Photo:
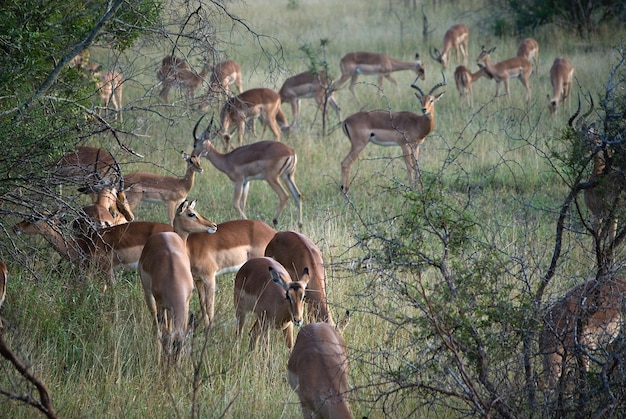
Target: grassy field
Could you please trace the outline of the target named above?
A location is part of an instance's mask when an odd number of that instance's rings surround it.
[[[248,340],[236,341],[231,274],[218,277],[216,327],[207,333],[196,331],[191,352],[177,368],[165,372],[157,366],[153,330],[136,272],[120,272],[115,286],[103,293],[101,283],[60,261],[58,255],[41,238],[10,236],[25,258],[22,266],[11,266],[10,288],[2,312],[10,345],[32,365],[32,369],[49,386],[57,412],[63,417],[189,417],[193,398],[197,399],[199,417],[291,418],[300,416],[298,400],[286,381],[286,365],[289,354],[277,332],[272,335],[271,353],[247,351]],[[511,82],[511,105],[506,98],[494,99],[495,83],[481,78],[474,86],[474,108],[470,110],[461,102],[453,81],[454,57],[446,73],[446,93],[436,106],[436,127],[421,148],[420,167],[426,177],[441,173],[447,194],[462,196],[472,190],[472,206],[483,210],[485,223],[501,247],[524,248],[542,266],[550,256],[556,209],[568,190],[544,158],[575,106],[550,119],[545,95],[552,94],[548,72],[555,56],[566,55],[576,68],[574,94],[601,91],[614,59],[616,43],[624,34],[602,34],[584,43],[559,28],[543,28],[532,34],[540,44],[540,69],[531,78],[532,102],[526,107],[523,87],[516,79]],[[299,130],[282,140],[298,152],[297,183],[304,196],[304,225],[301,231],[321,247],[327,266],[329,300],[335,319],[351,309],[353,318],[344,332],[351,358],[351,407],[355,417],[446,417],[446,411],[433,412],[408,399],[396,405],[391,413],[383,413],[381,406],[371,401],[377,390],[367,386],[377,379],[369,366],[389,344],[390,325],[369,312],[358,290],[376,277],[367,268],[367,253],[359,245],[362,234],[403,212],[405,202],[388,188],[408,181],[399,148],[368,145],[353,167],[349,200],[340,191],[341,162],[350,147],[332,111],[329,115],[330,135],[321,136],[321,118],[313,100],[303,100]],[[397,59],[410,61],[418,51],[426,67],[427,79],[417,83],[427,91],[442,79],[440,66],[428,56],[429,46],[441,47],[444,31],[454,23],[463,21],[470,30],[469,67],[474,69],[481,45],[497,47],[493,61],[514,56],[519,39],[493,37],[482,1],[448,2],[436,8],[424,6],[433,30],[426,45],[422,39],[422,13],[391,2],[346,0],[280,1],[261,0],[232,6],[231,12],[244,19],[260,38],[228,22],[212,22],[224,42],[215,46],[222,55],[239,61],[244,73],[244,89],[263,86],[278,90],[287,77],[308,69],[311,63],[301,46],[313,48],[335,77],[339,77],[339,61],[345,53],[360,50],[383,52]],[[155,72],[169,44],[152,38],[118,58],[102,48],[93,48],[92,60],[121,68],[126,78],[124,127],[138,135],[124,137],[124,143],[145,157],[141,159],[123,152],[109,137],[93,139],[119,156],[124,171],[146,170],[182,176],[185,167],[179,152],[192,150],[192,128],[203,112],[186,107],[179,92],[170,92],[175,104],[160,105]],[[356,101],[345,87],[335,93],[344,118],[361,109],[420,110],[410,85],[416,74],[406,71],[396,73],[397,87],[385,80],[380,92],[374,77],[360,76]],[[190,198],[197,199],[199,212],[218,223],[238,217],[232,206],[232,182],[203,159],[204,172],[198,175]],[[573,235],[568,244],[571,255],[561,267],[555,293],[587,277],[591,271],[590,244]],[[278,200],[266,182],[253,182],[247,206],[247,216],[270,223]],[[134,212],[139,220],[167,221],[165,206],[144,204]],[[35,411],[14,402],[0,404],[1,417],[32,417]],[[297,209],[290,200],[276,228],[297,229]],[[195,367],[200,377],[196,395],[192,386]],[[283,104],[284,113],[291,121],[291,109]],[[324,51],[319,48],[321,39],[329,41]],[[247,134],[248,143],[260,139]]]

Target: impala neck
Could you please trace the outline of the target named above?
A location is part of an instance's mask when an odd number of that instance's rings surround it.
[[[216,147],[209,141],[204,142],[204,148],[205,152],[204,155],[212,164],[215,167],[219,170],[225,173],[229,173],[230,165],[228,161],[228,154],[224,154],[218,151]]]
[[[37,222],[36,227],[37,231],[46,239],[60,255],[71,262],[77,262],[81,261],[84,255],[82,253],[79,249],[79,246],[74,237],[65,237],[56,229],[45,222]]]
[[[417,62],[406,62],[400,61],[393,59],[391,59],[392,67],[392,71],[397,71],[417,68]]]

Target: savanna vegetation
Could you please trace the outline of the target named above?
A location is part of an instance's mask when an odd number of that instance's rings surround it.
[[[4,148],[0,163],[0,257],[9,267],[8,295],[0,311],[3,320],[0,385],[1,417],[33,417],[35,412],[62,417],[299,417],[299,400],[286,381],[287,350],[278,331],[272,334],[269,350],[248,351],[247,335],[237,341],[233,301],[233,274],[218,276],[215,322],[210,330],[198,326],[179,364],[165,368],[158,364],[153,328],[137,273],[119,271],[114,286],[105,288],[100,275],[64,261],[41,236],[14,235],[12,227],[23,219],[40,219],[62,210],[64,233],[71,234],[71,221],[90,200],[72,185],[59,186],[50,179],[48,167],[76,145],[97,145],[114,153],[124,174],[140,170],[182,177],[185,167],[180,151],[192,152],[194,124],[205,114],[202,128],[219,115],[219,102],[206,100],[206,84],[191,101],[179,90],[171,89],[168,102],[161,101],[156,73],[165,54],[184,56],[199,73],[206,63],[232,58],[242,66],[244,88],[268,87],[278,91],[286,78],[306,70],[325,70],[338,79],[340,58],[350,51],[377,51],[407,62],[419,54],[427,76],[421,81],[410,70],[394,73],[397,86],[385,79],[381,90],[373,76],[360,75],[354,98],[345,84],[334,93],[344,118],[360,110],[421,111],[412,82],[426,91],[446,79],[445,94],[435,105],[436,127],[421,146],[418,182],[409,182],[400,148],[368,145],[352,168],[349,192],[341,191],[341,162],[351,147],[333,110],[320,111],[313,100],[303,100],[298,127],[281,139],[298,153],[296,180],[304,201],[303,228],[298,228],[298,211],[290,200],[275,228],[300,230],[319,246],[325,257],[328,299],[336,321],[348,310],[352,318],[343,332],[348,348],[351,413],[356,417],[622,417],[626,411],[624,337],[603,340],[591,350],[582,338],[567,348],[577,362],[553,384],[546,387],[540,337],[549,321],[549,308],[571,288],[592,279],[598,287],[623,276],[625,227],[622,189],[598,229],[584,202],[584,192],[602,184],[602,177],[590,178],[597,156],[603,156],[607,170],[624,171],[626,32],[618,2],[599,2],[594,14],[568,26],[565,12],[530,25],[518,2],[468,1],[279,1],[230,2],[176,1],[101,2],[9,2],[1,24],[0,117]],[[455,56],[446,70],[429,56],[432,46],[441,49],[445,30],[461,21],[469,28],[469,68],[474,72],[481,47],[494,48],[494,63],[514,56],[520,39],[531,36],[539,42],[539,66],[531,76],[532,98],[527,105],[520,81],[511,79],[511,97],[494,97],[495,81],[480,77],[473,85],[474,105],[470,110],[454,86]],[[203,167],[189,196],[201,214],[219,223],[239,217],[232,205],[233,183],[203,158]],[[123,74],[123,119],[103,108],[93,80],[67,63],[87,47],[90,61]],[[567,56],[575,68],[571,99],[551,118],[547,98],[553,94],[548,70],[557,56]],[[277,197],[265,182],[253,181],[246,216],[272,224]],[[588,330],[588,317],[609,307],[623,312],[621,295],[604,293],[590,308],[574,310],[574,329]],[[32,382],[6,360],[9,349],[47,389],[51,404],[44,404]],[[165,205],[144,203],[135,210],[136,220],[168,221]],[[262,139],[259,123],[244,136],[247,144]],[[583,294],[575,307],[587,307],[589,294]],[[607,227],[618,219],[614,237]],[[200,311],[194,294],[191,311]],[[289,121],[292,109],[282,104]]]

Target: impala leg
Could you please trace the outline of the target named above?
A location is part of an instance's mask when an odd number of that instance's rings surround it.
[[[205,279],[200,277],[194,278],[197,290],[202,317],[205,327],[209,327],[214,316],[214,310],[215,280],[215,276],[210,277]]]
[[[267,119],[266,124],[269,124],[270,128],[273,133],[277,142],[281,140],[281,132],[278,126],[277,120],[276,118],[276,114],[272,115],[267,115],[266,117]],[[267,125],[264,125],[264,131],[263,135],[264,135]]]
[[[289,198],[289,196],[281,184],[279,178],[272,178],[270,177],[265,179],[270,186],[275,192],[278,196],[279,200],[279,205],[274,217],[273,222],[274,225],[277,225],[277,221],[285,206]]]
[[[355,74],[351,76],[351,80],[350,82],[349,89],[355,98],[359,99],[358,98],[355,92],[354,87],[356,83],[358,78],[358,73],[357,75],[355,71]]]
[[[258,345],[263,329],[264,329],[262,324],[263,322],[258,317],[249,333],[250,341],[249,348],[250,350],[254,350]]]
[[[246,121],[245,117],[240,117],[237,124],[238,128],[238,141],[240,148],[243,144],[243,138],[245,130],[245,125]]]
[[[342,178],[341,189],[347,192],[348,190],[349,180],[351,167],[353,163],[358,157],[367,144],[367,141],[363,142],[359,142],[355,139],[350,138],[351,142],[351,149],[348,155],[344,159],[341,164],[342,170]]]
[[[419,148],[419,143],[413,145],[408,143],[404,143],[401,147],[404,155],[404,158],[409,180],[412,185],[417,179],[418,164]]]
[[[391,82],[397,87],[398,86],[397,82],[393,76],[389,73],[390,74],[385,74],[384,77]],[[381,83],[380,86],[382,91],[382,76],[380,79]]]
[[[287,325],[283,330],[284,339],[287,346],[290,350],[293,348],[293,322],[290,321]]]
[[[298,222],[299,227],[301,228],[303,224],[302,219],[302,196],[295,182],[294,175],[293,173],[289,173],[284,176],[283,180],[284,180],[298,208],[299,217]]]
[[[248,188],[246,180],[236,181],[234,187],[233,205],[235,209],[239,212],[242,219],[247,219],[244,212],[245,203],[247,192],[243,190]]]
[[[241,207],[242,211],[244,211],[247,203],[247,199],[250,187],[250,182],[248,181],[244,181],[242,188],[242,192],[241,199],[240,204],[241,202]]]

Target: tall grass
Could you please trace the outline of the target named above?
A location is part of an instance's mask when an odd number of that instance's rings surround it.
[[[233,274],[218,277],[216,327],[207,334],[197,329],[188,355],[178,367],[165,371],[157,367],[154,332],[136,272],[118,273],[117,285],[105,292],[92,275],[65,265],[41,238],[15,238],[15,244],[29,256],[27,266],[12,265],[8,296],[1,312],[8,328],[5,336],[49,387],[58,413],[65,417],[183,417],[191,415],[193,368],[199,366],[199,389],[196,402],[201,417],[299,417],[298,399],[285,380],[288,354],[279,332],[272,333],[271,352],[249,353],[247,338],[236,341],[232,295]],[[564,126],[570,112],[562,110],[554,120],[548,117],[546,95],[551,93],[548,71],[555,56],[568,55],[576,69],[574,94],[600,91],[610,66],[615,36],[590,41],[598,47],[581,52],[571,34],[554,27],[539,31],[541,72],[532,76],[533,99],[526,108],[523,88],[516,79],[511,82],[511,106],[505,98],[494,99],[495,83],[481,78],[474,87],[475,108],[470,110],[461,104],[453,82],[454,58],[447,72],[446,94],[436,105],[437,126],[422,147],[419,163],[425,177],[445,169],[444,187],[452,194],[474,193],[503,246],[513,246],[526,234],[528,247],[541,259],[553,234],[554,212],[567,189],[543,157],[550,138]],[[358,290],[372,279],[363,253],[357,245],[363,229],[402,211],[402,201],[387,194],[389,186],[407,181],[399,149],[369,145],[353,168],[349,201],[339,191],[340,163],[350,148],[332,113],[328,114],[334,130],[326,137],[320,136],[320,115],[312,100],[303,100],[299,130],[283,140],[299,153],[296,181],[304,196],[304,232],[322,248],[327,266],[329,300],[336,319],[347,309],[363,306]],[[248,3],[228,3],[235,14],[241,16],[258,33],[274,37],[282,47],[282,58],[271,73],[266,67],[259,47],[274,48],[275,44],[241,30],[227,33],[229,42],[219,45],[225,55],[242,63],[245,88],[264,86],[278,89],[286,77],[309,68],[309,59],[300,47],[307,45],[318,47],[321,38],[329,41],[325,53],[331,74],[339,76],[339,60],[345,53],[358,50],[380,51],[400,60],[411,60],[418,51],[427,67],[427,81],[419,82],[425,90],[441,80],[440,66],[428,57],[428,46],[422,43],[421,13],[390,2],[307,0],[281,1],[260,0]],[[146,158],[141,159],[123,152],[109,138],[99,140],[121,158],[123,171],[145,170],[182,176],[185,166],[179,151],[192,149],[192,127],[202,112],[179,105],[153,108],[161,113],[127,110],[125,124],[141,135],[124,137],[124,142]],[[484,23],[487,12],[483,1],[476,0],[424,7],[434,31],[429,43],[440,49],[444,31],[452,24],[462,20],[470,27],[470,68],[482,45],[497,46],[494,61],[514,55],[518,39],[494,38]],[[144,95],[156,83],[155,73],[166,46],[152,40],[118,58],[98,47],[91,59],[122,67],[127,78],[124,103],[137,107],[158,103],[157,93]],[[385,80],[381,93],[373,77],[362,76],[356,88],[361,101],[356,101],[345,87],[336,93],[344,117],[361,109],[420,110],[410,87],[416,76],[410,72],[394,73],[398,87]],[[190,197],[197,200],[200,212],[219,223],[239,216],[231,206],[233,185],[204,159],[205,172],[198,175]],[[349,353],[369,352],[387,344],[388,324],[368,313],[353,310],[351,323],[345,332]],[[247,207],[247,217],[271,222],[278,198],[265,182],[253,182]],[[564,288],[587,272],[585,245],[571,243],[573,256],[562,271],[572,275],[561,280]],[[354,416],[384,417],[380,406],[364,401],[376,390],[365,387],[351,395]],[[350,382],[356,387],[367,386],[375,373],[363,359],[353,365]],[[165,206],[145,203],[135,211],[138,219],[167,222]],[[1,417],[31,417],[34,411],[16,402],[0,403]],[[297,210],[290,200],[277,228],[297,228]],[[395,418],[412,415],[419,402],[403,401],[394,412]],[[0,388],[12,379],[6,365]],[[522,227],[515,224],[523,216],[530,223]],[[446,414],[419,410],[421,416]],[[385,295],[371,297],[384,302]],[[192,310],[198,311],[195,295]],[[289,106],[283,108],[291,119]]]

